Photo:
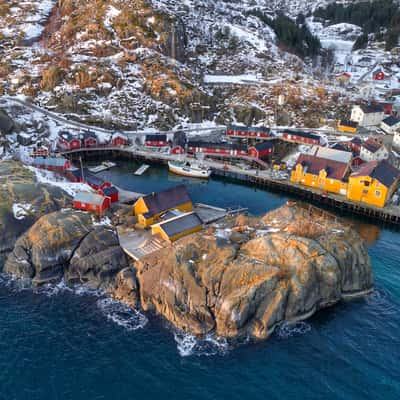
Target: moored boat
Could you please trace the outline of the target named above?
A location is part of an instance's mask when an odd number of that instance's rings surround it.
[[[196,178],[209,178],[212,172],[211,169],[206,166],[200,164],[196,162],[187,162],[189,161],[180,162],[170,161],[168,163],[169,171],[178,175]]]

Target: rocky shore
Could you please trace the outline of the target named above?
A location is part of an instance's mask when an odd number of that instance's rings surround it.
[[[16,162],[0,162],[0,180],[3,185],[0,217],[2,246],[1,250],[3,271],[17,278],[29,280],[33,285],[54,284],[62,279],[68,284],[83,284],[100,289],[131,307],[140,307],[146,311],[155,311],[180,329],[198,335],[214,332],[218,335],[229,338],[248,336],[259,339],[267,338],[278,323],[307,318],[320,309],[330,306],[345,298],[368,293],[373,287],[372,267],[363,240],[351,226],[313,208],[308,209],[299,204],[290,203],[257,219],[243,215],[227,219],[201,233],[189,236],[134,263],[125,254],[120,246],[115,226],[100,224],[92,215],[70,209],[71,199],[60,189],[36,182],[33,174]],[[30,205],[25,208],[33,211],[18,219],[13,211],[16,202]]]

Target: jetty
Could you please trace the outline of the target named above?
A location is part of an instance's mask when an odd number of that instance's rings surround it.
[[[108,161],[104,162],[101,165],[93,167],[89,167],[88,170],[91,172],[96,174],[110,169],[116,166],[117,164],[113,162],[106,162]]]
[[[140,176],[147,171],[150,167],[148,164],[142,164],[134,173],[135,175]]]

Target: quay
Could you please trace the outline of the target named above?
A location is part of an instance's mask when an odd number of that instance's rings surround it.
[[[229,178],[274,191],[288,194],[308,201],[314,204],[328,207],[343,212],[365,217],[371,220],[377,221],[395,227],[400,228],[400,207],[391,205],[383,208],[376,207],[351,201],[343,196],[337,195],[313,188],[301,186],[292,182],[288,179],[278,179],[271,176],[268,171],[242,168],[238,166],[229,165],[206,158],[203,162],[212,168],[214,176]],[[103,155],[108,157],[112,156],[116,157],[121,156],[145,162],[166,164],[170,161],[176,160],[176,155],[160,152],[139,149],[134,146],[116,147],[82,148],[59,153],[72,158],[82,153]]]

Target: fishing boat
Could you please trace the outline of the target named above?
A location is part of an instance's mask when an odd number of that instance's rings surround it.
[[[178,175],[196,178],[209,178],[212,172],[212,170],[206,166],[196,162],[190,162],[186,161],[182,162],[172,161],[168,162],[169,171]]]

